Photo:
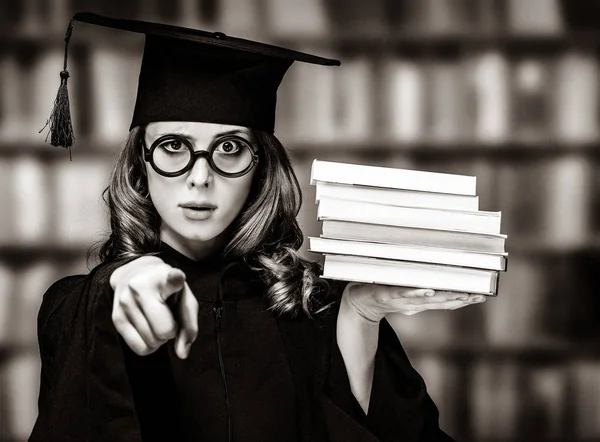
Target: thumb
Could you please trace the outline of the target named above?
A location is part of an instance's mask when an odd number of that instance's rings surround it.
[[[179,292],[184,288],[185,284],[186,277],[182,270],[174,268],[169,269],[165,279],[164,279],[159,291],[160,291],[161,298],[165,301],[173,295]]]
[[[175,350],[178,356],[182,359],[187,358],[191,345],[196,339],[198,332],[198,314],[199,306],[196,299],[188,285],[185,283],[180,295],[178,308],[179,322],[180,327],[177,333],[175,344]]]

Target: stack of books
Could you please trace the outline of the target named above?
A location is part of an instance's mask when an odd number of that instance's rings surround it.
[[[476,193],[476,177],[405,169],[371,166],[314,160],[312,164],[310,184],[316,186],[317,219],[323,223],[321,237],[309,237],[309,251],[324,254],[323,277],[349,281],[434,289],[497,296],[500,272],[507,270],[508,256],[505,250],[506,235],[500,232],[501,212],[479,211],[479,199]]]

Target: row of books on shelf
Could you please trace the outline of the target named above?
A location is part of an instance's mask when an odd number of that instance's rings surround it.
[[[68,158],[50,163],[45,162],[31,155],[24,155],[16,158],[0,159],[0,205],[3,209],[0,218],[0,245],[44,245],[49,244],[60,245],[87,246],[108,231],[108,211],[102,199],[102,193],[107,185],[112,166],[112,161],[87,159],[81,160],[77,158],[71,163]]]
[[[122,2],[114,1],[94,2],[87,0],[76,0],[69,3],[64,0],[28,0],[20,3],[5,0],[0,3],[2,22],[21,34],[32,35],[64,31],[68,18],[74,11],[89,10],[117,17],[160,21],[183,26],[217,29],[245,36],[266,35],[276,37],[331,37],[341,32],[357,34],[371,34],[384,35],[394,30],[419,33],[468,35],[474,32],[507,32],[523,34],[559,35],[572,25],[572,13],[591,5],[575,8],[557,0],[444,0],[373,0],[369,2],[354,0],[305,0],[299,3],[292,0],[224,0],[214,1],[182,0],[163,2],[158,0]]]
[[[85,253],[68,261],[60,262],[50,259],[39,259],[33,256],[27,265],[17,267],[10,265],[8,260],[0,261],[0,349],[11,348],[36,348],[37,342],[37,316],[44,294],[51,284],[64,276],[78,274],[85,274],[89,272]]]
[[[295,65],[286,76],[279,91],[276,125],[276,134],[289,141],[328,143],[338,149],[336,142],[357,143],[381,142],[449,144],[476,143],[495,145],[512,142],[537,143],[542,150],[545,142],[572,144],[596,142],[600,139],[599,127],[600,75],[599,62],[592,53],[570,52],[554,57],[533,56],[515,60],[493,50],[469,56],[445,60],[418,61],[399,56],[389,56],[384,61],[371,59],[368,55],[342,57],[342,67],[326,68],[305,64]],[[134,52],[124,51],[119,44],[112,47],[90,47],[86,57],[70,56],[69,90],[75,135],[81,139],[94,139],[116,147],[126,137],[134,105],[139,69],[139,58]],[[5,53],[0,58],[0,141],[24,141],[42,143],[45,138],[37,132],[44,126],[50,114],[60,80],[59,73],[63,63],[63,49],[58,47],[30,55]]]
[[[352,198],[367,199],[365,208],[377,203],[412,206],[435,204],[439,208],[450,207],[471,210],[476,207],[502,212],[503,232],[520,241],[513,244],[518,251],[532,247],[563,249],[597,247],[591,241],[600,230],[600,220],[597,208],[600,203],[600,181],[596,166],[586,158],[575,155],[535,162],[498,163],[490,160],[433,162],[423,165],[407,162],[409,168],[421,167],[428,171],[477,176],[477,195],[445,195],[441,197],[428,193],[417,194],[411,190],[394,192],[384,188],[367,190],[363,188],[334,186],[326,183],[317,187],[309,186],[311,162],[301,158],[294,159],[295,169],[304,188],[304,202],[299,218],[307,236],[314,235],[317,226],[316,209],[309,201],[318,192],[317,199],[326,201],[320,212],[326,216],[333,210],[355,211],[351,203],[336,201]],[[0,246],[27,245],[87,245],[108,230],[107,209],[102,199],[115,158],[85,156],[85,146],[79,146],[71,162],[68,154],[53,156],[51,160],[28,153],[0,157],[0,205],[5,209],[0,216]],[[374,231],[357,224],[341,223],[337,220],[328,220],[322,224],[327,235],[340,231],[355,231],[354,235],[392,235],[387,225],[378,226]],[[388,161],[384,158],[380,161],[372,159],[367,161],[355,152],[335,155],[338,160],[375,165]],[[487,239],[486,251],[498,251],[498,239],[492,236]],[[475,220],[484,219],[497,227],[500,217],[476,215]],[[399,242],[402,238],[399,229],[391,229]],[[444,239],[446,245],[454,246],[457,242]],[[395,209],[407,214],[415,209]],[[453,238],[460,238],[463,234],[455,231]],[[438,235],[434,230],[426,239]],[[530,239],[522,244],[520,239]]]
[[[411,362],[425,380],[429,393],[440,410],[440,425],[449,434],[466,441],[463,424],[465,419],[474,441],[490,440],[503,441],[528,440],[592,440],[600,437],[600,405],[597,400],[600,395],[600,361],[575,361],[567,364],[525,367],[509,362],[503,363],[481,360],[467,367],[461,366],[452,361],[431,355],[427,356],[411,356]],[[0,414],[1,436],[19,440],[27,440],[37,415],[37,400],[40,371],[39,357],[33,352],[16,355],[0,367]],[[466,403],[466,413],[460,406],[461,402]]]
[[[319,238],[310,238],[310,250],[325,254],[323,276],[328,278],[484,294],[497,295],[499,272],[506,271],[507,255],[505,248],[506,235],[500,233],[501,212],[479,211],[476,190],[476,177],[462,175],[314,160],[311,173],[311,184],[315,185],[318,205],[317,218],[323,222],[323,232]]]
[[[600,336],[600,327],[597,321],[598,307],[596,294],[598,289],[594,274],[597,263],[553,259],[550,266],[547,261],[514,255],[508,272],[502,274],[498,295],[482,304],[469,306],[455,311],[428,311],[409,317],[403,315],[389,319],[407,347],[436,350],[447,347],[451,353],[456,346],[458,354],[464,348],[469,355],[469,346],[473,344],[472,354],[485,356],[487,347],[492,355],[496,346],[510,358],[510,349],[517,351],[532,351],[532,359],[548,354],[551,358],[570,345],[581,345],[583,349],[567,353],[575,358],[593,352],[594,344]],[[0,261],[0,348],[36,345],[36,317],[44,293],[53,282],[67,275],[86,274],[96,261],[87,262],[84,251],[68,260],[58,260],[51,257],[32,256],[27,263],[17,265],[8,257]],[[420,279],[417,283],[422,284],[440,284],[436,281]],[[353,278],[363,279],[368,274],[360,273],[349,275]],[[415,247],[397,247],[403,251],[410,251]],[[415,255],[405,255],[412,260]],[[328,250],[321,247],[314,250]]]
[[[600,437],[600,405],[597,400],[600,394],[600,361],[575,361],[571,363],[527,366],[517,365],[511,361],[503,362],[479,360],[466,367],[450,360],[438,358],[434,355],[420,356],[411,356],[411,362],[425,380],[429,392],[440,411],[440,426],[449,434],[460,440],[488,441],[518,441],[594,440]]]

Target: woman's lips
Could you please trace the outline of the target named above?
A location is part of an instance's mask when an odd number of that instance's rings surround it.
[[[184,216],[191,220],[195,220],[201,221],[206,220],[211,217],[215,209],[216,208],[202,207],[182,207]]]

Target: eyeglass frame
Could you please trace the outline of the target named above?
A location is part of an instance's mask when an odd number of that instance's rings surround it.
[[[258,164],[259,158],[249,141],[241,137],[233,135],[226,135],[218,138],[211,143],[207,150],[195,150],[188,138],[177,134],[168,134],[160,137],[153,142],[150,149],[146,149],[146,144],[143,138],[140,140],[142,145],[144,161],[148,162],[155,171],[159,174],[166,177],[176,177],[184,175],[187,171],[191,170],[200,157],[204,157],[212,170],[216,173],[227,178],[236,178],[247,174]],[[213,153],[217,146],[227,140],[238,140],[247,145],[250,149],[252,157],[252,161],[244,170],[234,173],[228,173],[221,170],[217,167],[212,158]],[[182,170],[175,172],[166,172],[159,168],[155,163],[153,157],[154,150],[165,140],[176,140],[182,142],[191,153],[189,162]]]

